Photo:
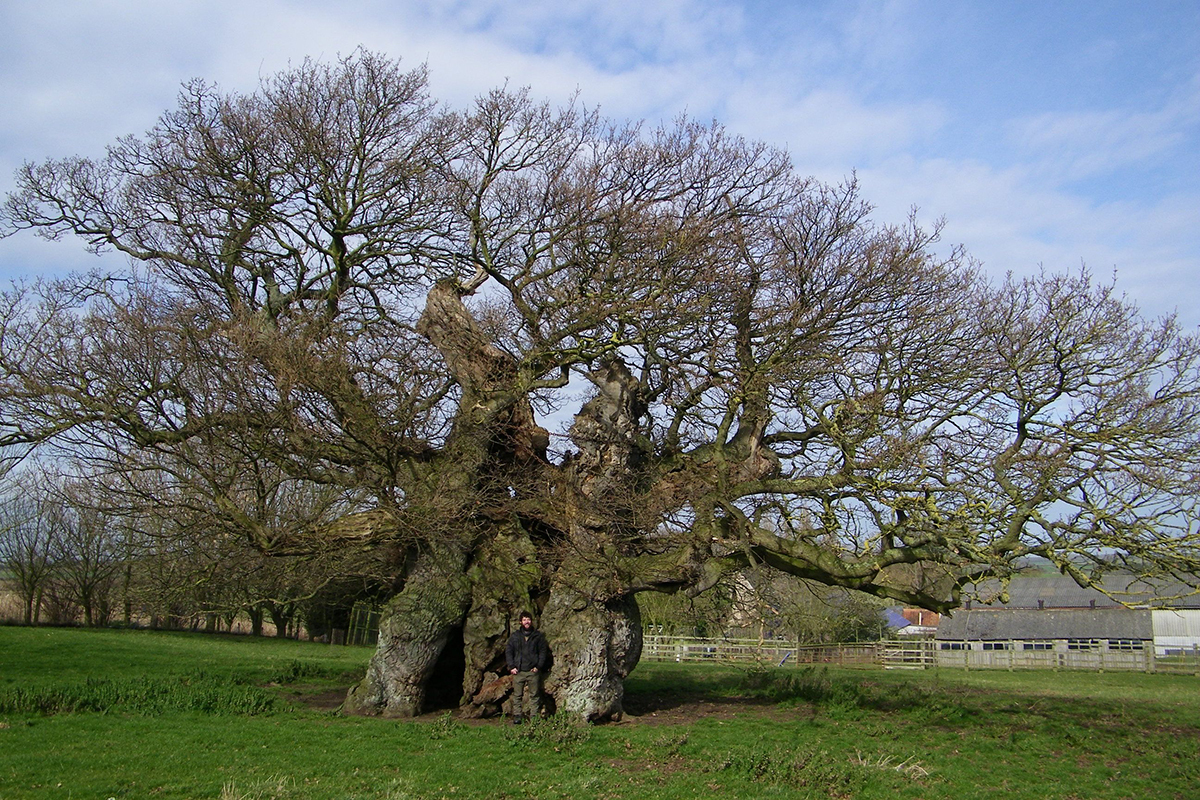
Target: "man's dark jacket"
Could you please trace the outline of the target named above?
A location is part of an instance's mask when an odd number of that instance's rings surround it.
[[[540,672],[544,672],[548,662],[548,647],[544,636],[539,630],[531,628],[528,632],[520,628],[511,634],[506,647],[506,661],[509,669],[517,669],[520,673],[536,668]]]

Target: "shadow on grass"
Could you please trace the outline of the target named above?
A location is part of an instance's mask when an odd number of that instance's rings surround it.
[[[946,693],[923,685],[890,682],[885,684],[855,676],[831,675],[827,667],[809,667],[787,672],[775,670],[754,670],[745,672],[742,679],[743,690],[749,695],[774,703],[787,704],[806,703],[814,705],[835,705],[882,711],[901,711],[926,707],[936,698],[944,700]]]
[[[743,686],[745,671],[736,668],[714,665],[699,669],[672,664],[644,664],[626,680],[623,705],[628,713],[637,716],[671,711],[707,703],[746,706],[768,706],[778,702],[767,697],[753,696],[744,691]]]
[[[653,666],[627,681],[625,708],[635,716],[673,712],[686,717],[693,708],[720,705],[727,711],[776,708],[805,708],[815,715],[851,720],[883,714],[942,729],[963,729],[987,720],[997,725],[1027,727],[1070,720],[1084,728],[1110,728],[1130,722],[1130,710],[1124,704],[1095,698],[1060,698],[1030,695],[1018,691],[972,687],[933,679],[907,680],[891,675],[831,671],[824,666],[795,669],[744,669],[714,666],[710,671],[688,670],[670,664]],[[1139,720],[1153,726],[1153,719]]]
[[[753,706],[809,704],[815,706],[851,706],[870,710],[895,711],[926,707],[936,696],[943,701],[947,692],[918,685],[891,682],[881,683],[856,675],[831,675],[826,667],[812,667],[797,669],[715,668],[707,674],[695,670],[685,671],[669,666],[645,672],[627,682],[626,705],[631,712],[667,710],[689,704],[718,701],[729,704]]]
[[[746,707],[807,708],[815,715],[856,721],[881,715],[939,729],[960,731],[989,725],[1002,730],[1060,730],[1067,741],[1094,735],[1123,738],[1133,731],[1156,731],[1194,738],[1200,733],[1200,717],[1190,708],[1171,708],[1155,702],[1130,703],[1115,697],[1060,696],[1039,691],[1039,683],[1060,677],[1030,674],[1022,687],[983,687],[941,680],[937,675],[911,679],[893,674],[834,671],[822,666],[797,669],[745,669],[727,668],[690,680],[685,672],[667,669],[635,686],[627,704],[633,714],[644,708],[653,711],[713,701]]]

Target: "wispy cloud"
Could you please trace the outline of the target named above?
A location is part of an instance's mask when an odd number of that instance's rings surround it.
[[[1116,107],[1084,112],[1048,112],[1012,120],[1007,134],[1026,157],[1055,172],[1064,179],[1071,180],[1089,177],[1167,154],[1173,150],[1194,143],[1200,130],[1200,75],[1178,91],[1160,108],[1150,111],[1133,111]]]
[[[1195,276],[1200,243],[1195,196],[1171,195],[1150,203],[1126,201],[1096,202],[1047,182],[1036,167],[1025,165],[1000,169],[979,161],[899,158],[859,173],[868,197],[882,198],[881,217],[895,218],[905,211],[904,198],[919,207],[920,217],[928,223],[939,217],[946,217],[945,244],[965,244],[992,274],[1031,274],[1039,270],[1068,271],[1084,265],[1103,278],[1115,273],[1120,287],[1134,295],[1150,314],[1178,311],[1192,326],[1198,322],[1190,276]]]
[[[748,87],[728,104],[729,118],[740,128],[787,147],[801,165],[809,165],[820,172],[836,166],[849,167],[872,162],[882,157],[901,152],[918,140],[930,140],[945,122],[946,113],[936,102],[930,101],[909,104],[873,103],[844,90],[818,90],[797,96],[786,91],[786,87]]]

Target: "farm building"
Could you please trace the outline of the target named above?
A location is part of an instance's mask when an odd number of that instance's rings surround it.
[[[1167,656],[1200,648],[1200,596],[1187,594],[1186,586],[1161,584],[1153,586],[1128,576],[1112,575],[1101,590],[1081,587],[1068,577],[1059,574],[1039,573],[1014,577],[1007,589],[1006,602],[971,603],[940,622],[936,636],[938,651],[1019,651],[1025,653],[1046,653],[1047,663],[1054,662],[1053,653],[1129,659],[1148,654]]]
[[[892,635],[902,637],[932,637],[936,632],[940,617],[939,613],[917,608],[891,607],[883,610],[886,625]]]
[[[1187,651],[1195,651],[1200,648],[1200,608],[1194,607],[1150,610],[1156,651],[1160,655],[1172,655]]]

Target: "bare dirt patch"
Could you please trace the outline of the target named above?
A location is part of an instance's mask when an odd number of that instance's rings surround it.
[[[619,725],[685,725],[706,719],[719,721],[750,715],[768,719],[794,719],[798,715],[812,715],[812,710],[804,706],[790,709],[781,709],[774,703],[753,698],[710,698],[698,694],[681,693],[665,695],[638,694],[627,696],[625,702],[625,713],[622,719],[604,724]],[[341,707],[349,687],[330,689],[326,687],[310,687],[295,685],[287,688],[285,696],[293,702],[316,711],[334,713]],[[468,725],[485,725],[507,723],[505,717],[477,718],[459,718],[456,709],[440,708],[427,711],[414,718],[418,722],[429,722],[439,720],[448,712]]]
[[[347,694],[349,687],[330,689],[324,686],[318,687],[308,687],[301,685],[294,685],[287,688],[284,696],[291,701],[310,709],[317,711],[332,713],[340,708]]]
[[[667,698],[639,697],[629,698],[626,704],[626,721],[654,725],[679,725],[692,723],[704,719],[722,720],[749,714],[757,716],[771,717],[785,715],[774,705],[747,698],[726,698],[710,699],[673,697]]]

